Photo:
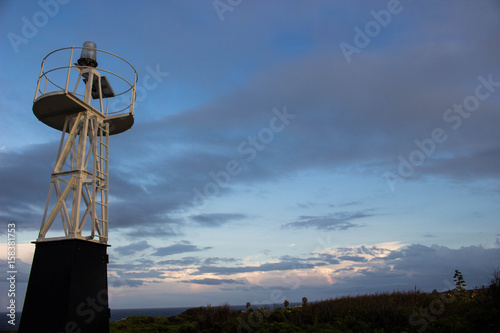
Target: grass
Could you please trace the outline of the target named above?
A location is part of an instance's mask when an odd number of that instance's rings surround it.
[[[133,317],[110,323],[110,333],[148,333],[231,332],[245,333],[250,332],[260,333],[319,332],[367,332],[374,333],[429,332],[500,332],[500,272],[489,288],[467,290],[458,287],[464,285],[457,279],[457,289],[442,293],[435,291],[431,293],[417,291],[405,292],[380,293],[356,296],[348,296],[308,303],[306,298],[302,306],[296,307],[278,308],[271,310],[262,309],[258,310],[254,309],[230,311],[230,305],[199,307],[189,309],[177,316],[163,317],[151,317],[147,316]]]
[[[304,306],[289,308],[277,308],[273,310],[266,310],[230,311],[229,305],[201,307],[190,309],[177,316],[167,317],[130,317],[124,320],[110,323],[112,333],[205,332],[254,332],[258,333],[281,332],[394,332],[500,332],[500,287],[489,287],[460,293],[453,291],[442,293],[426,293],[418,291],[406,292],[380,293],[369,295],[349,296],[309,303]]]

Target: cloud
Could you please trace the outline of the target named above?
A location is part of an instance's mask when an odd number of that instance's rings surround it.
[[[249,290],[262,287],[269,294],[271,290],[280,289],[290,299],[292,294],[297,299],[305,295],[311,299],[319,299],[338,295],[357,294],[399,290],[411,290],[415,287],[425,291],[453,289],[453,276],[455,268],[461,271],[470,288],[488,283],[494,267],[500,265],[500,248],[486,249],[479,246],[472,246],[453,249],[443,246],[414,244],[394,250],[383,246],[361,246],[331,249],[330,252],[302,259],[297,257],[283,256],[282,261],[254,266],[228,267],[210,267],[202,266],[193,275],[207,274],[228,275],[243,273],[259,272],[259,285],[249,284],[242,288]],[[341,253],[363,253],[367,257],[345,255]],[[340,260],[332,265],[321,261],[323,259]],[[285,280],[292,283],[284,284]]]
[[[206,285],[211,285],[232,284],[244,284],[244,282],[239,280],[227,279],[225,279],[203,278],[205,279],[201,279],[185,280],[180,282],[186,283],[190,283]]]
[[[152,227],[147,225],[143,225],[141,229],[134,228],[131,230],[128,228],[124,229],[125,235],[133,239],[140,237],[157,238],[165,239],[166,238],[170,238],[183,235],[183,232],[180,231],[177,223],[174,223],[174,226],[170,226],[166,225],[162,227]],[[157,224],[157,222],[155,223],[152,222],[151,224]]]
[[[122,287],[126,286],[134,288],[136,288],[144,285],[144,281],[143,280],[133,279],[121,279],[109,278],[110,286],[115,287]]]
[[[210,265],[215,264],[219,262],[230,262],[232,263],[240,261],[240,259],[234,258],[230,258],[212,257],[208,257],[210,258],[206,258],[203,262],[204,265]]]
[[[469,287],[487,285],[492,272],[492,268],[500,263],[500,249],[496,248],[487,249],[480,246],[470,246],[457,249],[437,245],[427,246],[419,244],[414,244],[392,251],[384,257],[376,257],[362,263],[353,263],[350,267],[355,269],[351,273],[336,277],[339,282],[336,287],[350,291],[357,288],[358,292],[389,291],[396,289],[410,289],[415,286],[425,291],[438,290],[448,290],[453,288],[453,278],[454,270],[458,269],[462,272]]]
[[[492,32],[499,23],[491,19],[484,25],[465,32],[461,22],[472,22],[477,15],[492,12],[483,8],[470,17],[458,12],[456,18],[448,18],[450,30],[444,29],[440,20],[430,21],[423,35],[438,28],[445,40],[437,42],[431,38],[423,38],[420,29],[405,30],[419,42],[389,44],[382,49],[365,49],[349,67],[340,53],[324,52],[324,47],[337,45],[324,34],[315,35],[323,44],[299,56],[285,59],[268,55],[268,45],[243,29],[234,35],[244,34],[260,45],[257,60],[263,57],[271,62],[241,74],[238,85],[229,85],[221,92],[174,114],[165,112],[148,122],[147,116],[137,122],[131,131],[121,134],[112,144],[113,161],[110,165],[113,180],[110,185],[110,215],[113,227],[123,229],[140,225],[147,235],[182,236],[182,222],[169,217],[170,213],[193,207],[194,188],[203,190],[203,186],[214,181],[208,173],[224,170],[228,160],[234,159],[244,164],[244,172],[232,178],[229,186],[220,189],[219,197],[235,191],[233,185],[282,179],[313,167],[331,172],[347,167],[381,176],[384,172],[397,170],[398,155],[406,157],[416,148],[414,141],[425,138],[434,128],[448,125],[441,120],[444,112],[473,92],[478,74],[491,72],[498,61],[489,55],[500,46]],[[498,178],[498,132],[492,124],[498,123],[498,102],[493,98],[481,103],[481,109],[466,120],[458,131],[446,131],[450,138],[417,170],[417,174],[465,180],[472,178]],[[24,147],[15,152],[3,150],[1,171],[3,188],[0,203],[5,217],[28,221],[27,226],[37,230],[49,183],[48,179],[57,149],[57,141],[40,145]],[[240,143],[269,124],[273,108],[284,106],[301,121],[292,121],[249,165],[237,149]],[[192,61],[201,71],[190,69],[178,73],[178,80],[194,79],[212,92],[219,85],[210,83],[215,77],[222,81],[234,77],[233,71],[241,68],[241,63],[215,57],[197,58],[198,52],[191,52]],[[335,222],[335,216],[320,216],[310,223],[320,230],[352,228],[352,224]],[[241,56],[257,55],[255,50],[231,35],[224,45],[237,45]],[[201,225],[216,226],[231,221],[197,214],[193,221]],[[165,101],[155,99],[151,91],[148,101],[154,108]],[[165,85],[154,92],[159,96],[169,92]],[[140,152],[139,158],[130,159],[130,151]],[[286,226],[301,229],[300,220]],[[305,199],[298,206],[312,207],[311,203]],[[484,61],[469,62],[481,53]],[[168,59],[173,66],[184,58]],[[463,33],[463,39],[456,40],[456,31]],[[137,236],[139,231],[129,231],[130,236]],[[271,21],[263,25],[276,28]],[[199,42],[183,46],[190,49]],[[461,2],[460,8],[468,7]],[[470,91],[461,87],[472,87]]]
[[[149,248],[152,247],[146,242],[148,241],[142,240],[144,241],[140,241],[127,245],[117,247],[113,250],[117,252],[121,255],[131,255]]]
[[[149,278],[161,278],[163,274],[164,273],[155,269],[151,269],[151,270],[135,272],[131,272],[121,271],[120,276],[126,279]]]
[[[54,141],[50,143],[38,144],[31,145],[15,151],[9,150],[0,151],[0,180],[2,184],[2,191],[0,191],[0,207],[2,207],[0,214],[0,219],[4,221],[23,221],[17,225],[26,230],[38,230],[39,228],[48,191],[50,182],[50,175],[53,170],[53,164],[57,150],[57,145]]]
[[[139,261],[124,263],[117,263],[113,261],[107,266],[111,269],[126,270],[130,271],[133,270],[142,270],[146,268],[149,268],[154,266],[154,261],[146,259],[142,259]]]
[[[212,265],[221,262],[228,262],[232,263],[240,261],[239,259],[233,258],[210,257],[206,258],[196,257],[190,256],[188,257],[184,257],[181,259],[171,259],[159,261],[157,264],[159,265],[182,266],[206,265]]]
[[[247,216],[243,214],[238,214],[216,213],[206,214],[194,215],[190,217],[193,221],[202,226],[213,227],[219,226],[223,224],[238,220],[245,219]]]
[[[214,248],[212,247],[205,247],[201,248],[197,246],[193,245],[188,241],[182,241],[184,242],[164,247],[156,248],[156,251],[151,255],[156,256],[167,256],[175,254],[190,252],[197,252],[210,249]]]
[[[311,258],[309,259],[316,259],[327,263],[333,265],[339,264],[341,262],[335,257],[337,256],[327,253],[322,253],[318,255],[318,258]]]
[[[201,274],[212,273],[218,275],[229,275],[241,273],[258,272],[282,271],[314,268],[315,266],[324,265],[320,263],[316,265],[304,262],[292,261],[283,261],[285,262],[267,263],[256,266],[236,266],[232,267],[212,266],[200,266],[197,272],[192,273],[191,275],[197,275]]]
[[[190,266],[200,264],[202,261],[202,259],[198,257],[184,257],[181,259],[171,259],[159,261],[157,264],[160,265],[185,266]]]
[[[359,225],[351,222],[353,220],[371,216],[374,214],[368,214],[362,211],[350,213],[351,212],[343,212],[332,214],[325,216],[303,216],[299,218],[299,221],[293,222],[288,223],[281,226],[282,229],[291,229],[310,228],[314,228],[320,230],[347,230],[347,229],[359,227]]]
[[[391,249],[384,246],[362,246],[332,249],[327,253],[319,253],[312,257],[299,258],[301,257],[283,256],[278,262],[268,263],[252,266],[200,266],[197,271],[189,274],[194,275],[214,274],[219,275],[236,275],[234,274],[261,272],[260,281],[268,286],[279,287],[276,283],[277,274],[298,279],[302,291],[312,288],[309,282],[313,276],[316,279],[330,275],[325,281],[331,281],[327,284],[345,293],[360,292],[391,291],[395,289],[407,290],[411,289],[416,285],[423,290],[444,289],[448,288],[455,269],[459,269],[462,273],[471,287],[488,283],[488,278],[491,274],[492,267],[499,264],[500,252],[499,248],[487,249],[477,246],[472,246],[455,249],[437,245],[429,246],[415,244],[397,249]],[[290,271],[292,275],[280,273],[284,271]],[[345,253],[355,254],[359,253],[364,255],[350,255]],[[321,269],[319,276],[315,269]]]
[[[358,262],[365,262],[366,260],[366,258],[359,256],[351,256],[345,255],[347,256],[339,256],[338,259],[340,260],[344,260]]]
[[[316,266],[320,265],[321,266],[325,264],[337,264],[340,262],[337,258],[337,255],[332,254],[328,253],[314,253],[314,256],[312,257],[303,258],[295,256],[284,255],[279,258],[281,262],[295,262],[297,263],[297,267],[301,267],[300,266],[302,262],[316,263],[317,265]]]

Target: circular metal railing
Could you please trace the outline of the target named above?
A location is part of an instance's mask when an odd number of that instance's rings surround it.
[[[103,97],[100,93],[97,98],[90,100],[91,106],[106,116],[122,115],[126,114],[133,115],[136,96],[136,87],[138,78],[137,71],[128,61],[117,55],[100,49],[91,49],[95,51],[100,65],[96,70],[99,74],[99,80],[106,75],[109,76],[109,83],[112,87],[113,93],[113,97]],[[41,66],[40,74],[38,78],[36,91],[34,101],[42,97],[47,94],[58,92],[62,92],[76,96],[81,99],[84,99],[85,89],[85,83],[80,82],[85,79],[82,70],[89,66],[80,66],[76,62],[75,50],[90,49],[87,47],[67,47],[52,51],[44,57]],[[68,65],[60,66],[65,63]]]

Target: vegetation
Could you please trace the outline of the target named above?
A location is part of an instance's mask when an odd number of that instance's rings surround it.
[[[304,297],[302,306],[294,307],[276,308],[272,310],[260,309],[251,309],[249,303],[246,311],[230,311],[229,305],[201,307],[187,310],[178,316],[168,317],[131,317],[121,321],[111,323],[111,333],[154,332],[244,332],[266,333],[271,332],[367,332],[381,333],[398,332],[500,332],[500,276],[489,288],[463,291],[464,280],[458,276],[458,283],[455,289],[444,293],[433,292],[429,293],[417,291],[385,293],[379,293],[370,295],[350,296],[316,302],[308,302]]]
[[[466,289],[467,285],[464,280],[463,276],[461,272],[457,270],[455,270],[454,280],[455,284],[455,291],[459,293],[459,294],[463,296],[466,293]]]
[[[252,332],[260,333],[275,332],[384,332],[496,332],[500,331],[500,269],[495,269],[489,288],[467,290],[464,278],[460,271],[455,270],[454,280],[455,289],[444,293],[426,293],[415,290],[410,292],[376,293],[372,295],[350,296],[309,303],[306,297],[302,297],[302,306],[289,308],[289,300],[284,300],[284,308],[254,310],[250,308],[250,302],[246,304],[247,311],[230,311],[229,305],[214,307],[209,306],[190,309],[177,316],[169,317],[131,317],[118,322],[111,323],[111,333],[156,332]]]
[[[173,333],[198,332],[239,332],[272,333],[291,332],[371,332],[375,333],[408,332],[500,332],[500,270],[496,269],[491,280],[491,285],[487,288],[466,290],[463,276],[459,271],[455,271],[455,289],[441,293],[434,291],[430,293],[418,291],[397,292],[355,296],[348,296],[309,303],[306,297],[302,297],[302,306],[294,307],[276,308],[271,310],[250,308],[250,303],[246,304],[247,311],[231,311],[229,305],[200,307],[190,309],[177,316],[165,317],[130,317],[110,324],[110,333],[152,333],[169,332]]]

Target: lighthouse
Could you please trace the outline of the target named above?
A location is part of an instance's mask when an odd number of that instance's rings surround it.
[[[95,43],[88,41],[81,47],[68,47],[53,51],[43,58],[33,103],[33,114],[44,124],[61,132],[61,136],[40,228],[35,244],[35,251],[19,328],[20,333],[69,332],[109,332],[109,308],[107,283],[109,207],[109,152],[110,136],[129,130],[134,124],[134,106],[136,94],[137,72],[129,62],[117,55],[98,49]]]

